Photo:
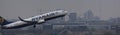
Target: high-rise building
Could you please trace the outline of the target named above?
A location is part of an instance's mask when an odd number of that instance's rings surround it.
[[[94,16],[91,10],[90,9],[85,13],[84,14],[84,18],[88,20],[91,19],[95,18],[94,17]]]
[[[94,16],[93,12],[91,12],[93,11],[89,9],[88,11],[84,13],[84,18],[83,16],[84,20],[99,20],[101,19],[97,16]]]
[[[69,21],[73,21],[72,22],[76,21],[77,15],[76,13],[70,13],[69,16]]]

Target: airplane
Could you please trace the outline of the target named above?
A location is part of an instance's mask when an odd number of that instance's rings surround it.
[[[18,16],[19,20],[20,21],[10,22],[6,20],[2,17],[0,15],[0,21],[1,29],[14,29],[24,27],[31,25],[33,25],[34,29],[36,26],[36,24],[41,24],[46,22],[44,21],[46,21],[60,17],[62,17],[66,15],[67,13],[67,11],[63,10],[58,10],[56,11],[55,11],[47,13],[40,15],[35,16],[25,19],[21,19],[23,18],[19,17]]]

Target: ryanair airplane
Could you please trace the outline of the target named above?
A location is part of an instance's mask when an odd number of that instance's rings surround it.
[[[67,13],[67,11],[62,10],[59,10],[55,11],[47,13],[40,15],[35,16],[25,19],[21,19],[23,18],[17,17],[21,20],[13,22],[9,22],[2,17],[0,15],[0,24],[2,29],[12,29],[19,28],[31,25],[33,25],[34,29],[36,26],[36,24],[41,24],[48,20],[56,18],[65,16]]]

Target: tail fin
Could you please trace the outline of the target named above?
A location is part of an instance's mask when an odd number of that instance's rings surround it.
[[[2,17],[0,15],[0,25],[3,25],[8,21],[6,20]]]

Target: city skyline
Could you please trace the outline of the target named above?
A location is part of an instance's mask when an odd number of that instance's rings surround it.
[[[2,29],[1,27],[0,35],[120,35],[120,13],[119,15],[120,11],[120,0],[0,0],[0,16],[1,16],[8,20],[8,22],[15,21],[19,21],[17,20],[21,21],[18,18],[18,16],[23,18],[23,19],[31,17],[42,14],[57,10],[61,9],[67,11],[68,11],[68,13],[65,17],[61,17],[54,19],[46,21],[40,24],[36,24],[36,28],[34,28],[34,25],[24,27],[20,28],[12,29]],[[4,24],[3,22],[2,24]]]

